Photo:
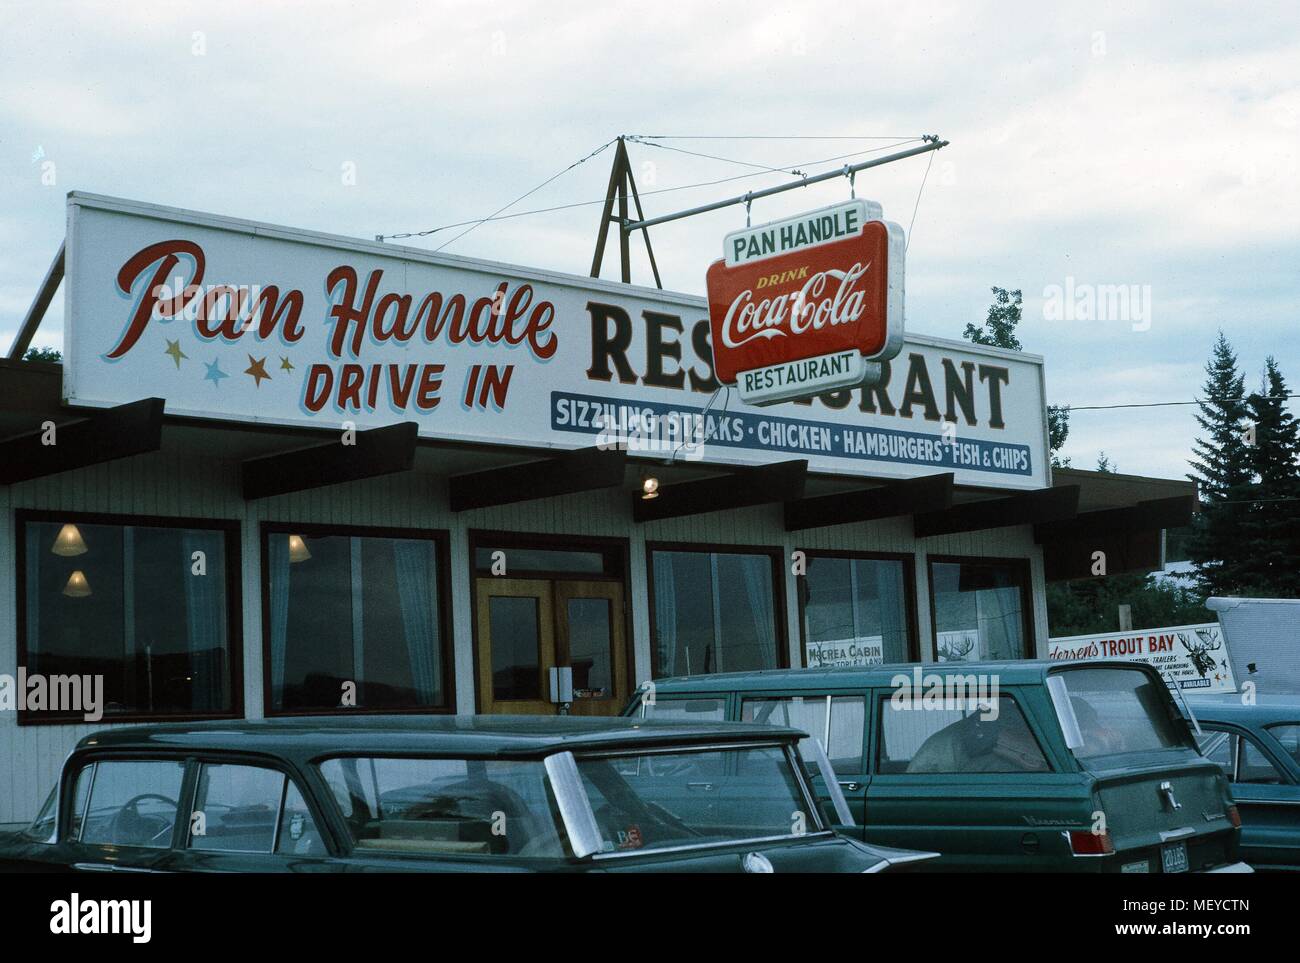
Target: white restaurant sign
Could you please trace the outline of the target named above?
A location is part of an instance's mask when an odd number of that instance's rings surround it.
[[[1049,639],[1047,658],[1054,660],[1082,660],[1087,661],[1126,660],[1148,663],[1166,674],[1166,682],[1173,681],[1183,692],[1236,692],[1236,685],[1222,631],[1216,622],[1116,633],[1107,633]]]
[[[732,400],[715,403],[708,307],[704,298],[73,192],[68,201],[64,395],[73,405],[110,406],[158,395],[172,414],[288,425],[371,427],[412,420],[426,438],[562,449],[622,443],[634,452],[700,456],[689,444],[707,431],[703,457],[726,463],[756,464],[806,457],[813,471],[896,478],[953,470],[959,484],[1034,489],[1047,484],[1042,364],[1038,357],[923,337],[909,336],[882,384],[824,394],[811,401],[758,408]]]

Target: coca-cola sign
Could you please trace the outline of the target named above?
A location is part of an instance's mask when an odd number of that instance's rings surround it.
[[[737,384],[744,401],[767,404],[861,383],[879,371],[878,363],[897,354],[903,338],[904,237],[900,226],[880,219],[878,206],[857,200],[727,235],[724,257],[710,265],[707,280],[715,374],[723,384]]]

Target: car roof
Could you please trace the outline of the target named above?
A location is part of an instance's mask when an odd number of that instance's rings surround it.
[[[1213,694],[1189,696],[1187,700],[1192,711],[1199,720],[1261,724],[1300,723],[1300,694],[1261,694],[1255,696],[1255,705],[1243,704],[1241,692],[1230,692]]]
[[[330,754],[443,753],[471,756],[542,755],[563,749],[598,749],[709,742],[766,741],[801,738],[804,734],[795,729],[734,723],[692,723],[621,718],[548,716],[401,715],[311,716],[273,719],[216,721],[112,727],[89,735],[79,742],[77,749],[169,749],[262,752],[304,758]]]
[[[736,690],[821,689],[834,688],[891,687],[895,678],[900,675],[914,678],[915,673],[929,674],[997,676],[999,685],[1030,685],[1043,682],[1049,670],[1063,668],[1148,668],[1141,663],[1114,661],[1070,661],[1045,659],[930,663],[899,663],[827,668],[761,670],[663,678],[653,681],[657,692],[692,692],[707,693]]]

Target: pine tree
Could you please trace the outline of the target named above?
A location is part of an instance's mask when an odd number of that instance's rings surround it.
[[[1249,548],[1244,524],[1250,502],[1252,475],[1249,452],[1243,436],[1248,409],[1244,389],[1244,377],[1238,372],[1236,354],[1221,331],[1206,367],[1207,378],[1196,421],[1204,434],[1194,443],[1190,477],[1198,483],[1201,510],[1194,521],[1188,552],[1196,566],[1199,586],[1206,595],[1234,595],[1250,590],[1246,571]]]
[[[1251,594],[1265,597],[1300,598],[1300,464],[1300,426],[1288,408],[1288,388],[1275,359],[1269,356],[1266,361],[1260,392],[1246,399],[1249,413],[1247,454],[1254,479],[1245,524],[1248,549],[1244,574]]]

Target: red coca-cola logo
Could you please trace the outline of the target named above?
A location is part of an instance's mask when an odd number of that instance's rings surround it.
[[[889,316],[901,309],[901,280],[895,271],[895,283],[900,286],[891,303],[891,266],[891,262],[891,234],[885,221],[867,221],[861,233],[840,240],[736,266],[728,266],[723,259],[713,263],[706,274],[716,378],[725,383],[734,383],[739,372],[855,348],[868,358],[885,357],[897,350],[897,338],[891,338],[891,320],[899,327],[902,319]]]

